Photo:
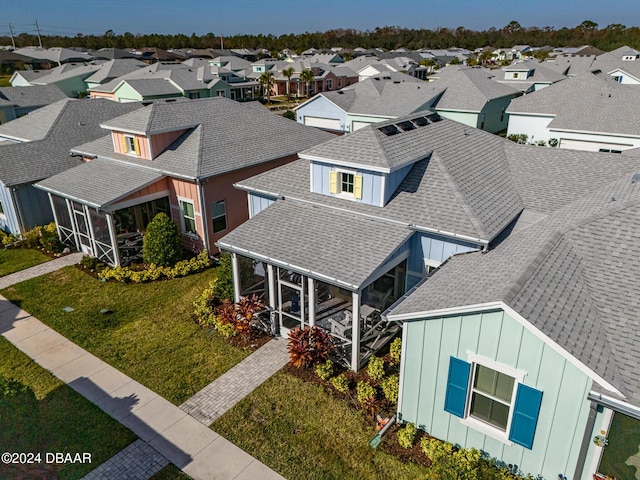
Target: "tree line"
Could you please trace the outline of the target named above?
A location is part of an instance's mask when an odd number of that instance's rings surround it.
[[[366,49],[379,48],[390,50],[402,47],[413,50],[421,48],[442,49],[454,46],[472,50],[487,46],[505,48],[522,43],[534,46],[574,47],[589,44],[607,52],[624,45],[640,48],[640,27],[613,24],[600,28],[594,21],[586,20],[574,28],[565,27],[558,29],[551,27],[522,27],[516,20],[501,28],[494,27],[481,31],[469,30],[464,27],[428,29],[411,29],[394,26],[378,27],[372,30],[361,31],[353,29],[335,29],[322,32],[278,35],[266,34],[229,36],[222,38],[212,32],[199,36],[194,33],[190,35],[136,34],[129,32],[118,34],[110,29],[102,35],[46,36],[42,37],[43,46],[80,47],[90,49],[113,47],[123,49],[140,48],[153,46],[165,49],[188,48],[211,48],[215,49],[264,48],[275,54],[286,48],[299,53],[311,47],[319,49],[339,46],[347,49],[361,47]],[[38,39],[35,35],[23,33],[14,38],[17,48],[38,44]],[[12,39],[0,36],[0,44],[9,45]]]

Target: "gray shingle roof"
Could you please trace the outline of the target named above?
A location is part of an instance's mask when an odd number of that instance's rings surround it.
[[[395,308],[391,314],[405,314],[498,301],[503,301],[566,350],[621,391],[631,403],[640,406],[640,332],[637,321],[637,308],[640,303],[640,285],[637,281],[637,272],[640,267],[640,184],[631,180],[631,174],[580,200],[570,204],[545,219],[515,233],[486,254],[473,253],[455,256]]]
[[[543,89],[513,100],[506,111],[511,114],[521,113],[555,115],[554,119],[549,123],[550,128],[640,136],[640,108],[640,90],[633,86],[620,84],[607,75],[595,75],[591,73],[587,73],[557,83]]]
[[[17,107],[35,107],[47,105],[63,99],[67,98],[65,94],[55,85],[45,85],[41,86],[21,87],[0,87],[0,105],[11,105]]]
[[[48,71],[47,74],[36,77],[30,82],[34,85],[42,85],[53,84],[76,77],[79,77],[84,79],[88,77],[94,72],[100,69],[100,64],[64,64]]]
[[[133,103],[121,104],[104,99],[78,100],[67,99],[42,108],[26,116],[0,126],[0,136],[3,129],[16,124],[23,126],[23,119],[31,126],[35,125],[37,135],[43,139],[30,142],[0,146],[0,156],[2,160],[0,167],[0,180],[7,186],[34,182],[53,175],[80,164],[79,158],[68,155],[72,146],[104,136],[104,131],[99,125],[110,118],[141,108],[141,104]],[[42,137],[44,130],[39,127],[39,122],[33,122],[33,118],[40,119],[48,117],[47,133]]]
[[[65,197],[79,200],[97,208],[105,207],[150,184],[161,179],[163,175],[153,170],[147,168],[119,163],[107,160],[97,159],[82,164],[41,181],[36,185],[46,190]]]
[[[165,95],[180,95],[182,94],[181,90],[164,78],[150,78],[148,79],[129,79],[125,81],[130,87],[143,97],[147,97]]]
[[[109,80],[122,76],[147,66],[145,63],[133,58],[123,58],[121,59],[114,59],[100,65],[100,69],[85,79],[85,82],[98,83],[104,83]]]
[[[124,131],[147,132],[186,130],[168,149],[150,161],[114,153],[112,141],[110,135],[89,144],[77,146],[74,150],[83,153],[122,160],[136,164],[152,166],[165,173],[192,178],[204,178],[244,168],[295,154],[301,150],[335,137],[330,134],[311,127],[302,126],[288,119],[276,115],[265,109],[251,107],[222,97],[194,100],[186,100],[178,102],[156,102],[139,111],[119,117],[104,123],[105,128]]]
[[[276,264],[290,265],[292,269],[302,272],[309,271],[320,277],[324,276],[355,289],[359,286],[413,234],[407,227],[393,225],[362,217],[356,217],[323,207],[284,200],[279,200],[268,208],[229,233],[217,243],[222,247],[229,247],[238,252],[249,251],[270,259]]]
[[[443,88],[414,78],[402,73],[389,73],[361,81],[353,85],[346,87],[339,91],[319,93],[346,112],[353,114],[378,115],[392,117],[404,116],[413,112],[426,104],[432,103],[443,93]],[[315,97],[304,103],[312,102],[317,98]],[[305,108],[303,104],[296,109]]]
[[[0,125],[0,137],[5,137],[15,139],[21,141],[33,141],[45,138],[55,123],[67,104],[69,100],[65,95],[64,99],[32,112],[27,115],[18,118],[4,124]],[[24,87],[27,88],[36,88],[34,87]]]

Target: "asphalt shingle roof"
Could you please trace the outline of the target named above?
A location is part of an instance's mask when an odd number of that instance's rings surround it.
[[[65,94],[55,85],[45,85],[41,86],[19,87],[0,87],[0,105],[11,105],[17,107],[34,107],[47,105],[63,99],[67,98]]]
[[[21,141],[33,141],[45,138],[55,123],[69,101],[65,95],[64,99],[60,100],[40,109],[31,112],[27,115],[18,118],[4,124],[0,125],[0,137],[5,137],[15,139]],[[34,87],[24,87],[27,88],[36,88]]]
[[[279,200],[265,210],[235,229],[218,242],[221,247],[232,246],[234,251],[249,251],[271,259],[275,264],[290,265],[293,270],[310,271],[356,289],[363,284],[375,270],[399,248],[413,233],[409,228],[385,223],[362,217],[356,217],[327,208],[285,200]]]
[[[104,99],[78,100],[67,99],[42,108],[26,116],[0,126],[0,137],[4,128],[26,125],[21,120],[27,121],[27,128],[35,125],[37,136],[41,139],[26,143],[20,143],[0,146],[0,181],[8,186],[38,181],[80,164],[80,158],[68,154],[74,145],[92,140],[104,135],[104,130],[100,127],[100,123],[116,116],[141,108],[141,104],[133,103],[121,104]],[[45,128],[40,128],[40,123],[34,119],[42,119],[47,117],[49,122]],[[43,137],[43,130],[47,130]]]

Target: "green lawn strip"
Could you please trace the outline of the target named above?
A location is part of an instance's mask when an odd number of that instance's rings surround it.
[[[143,284],[126,284],[115,282],[100,282],[72,266],[50,274],[20,283],[2,291],[3,295],[64,336],[175,404],[181,403],[247,356],[249,352],[235,348],[214,333],[209,333],[195,324],[191,318],[194,300],[215,276],[215,269],[173,280]],[[71,306],[75,311],[66,314],[62,309]],[[103,309],[111,310],[109,314],[99,313]]]
[[[7,87],[11,86],[10,80],[11,76],[12,75],[0,75],[0,87]]]
[[[51,258],[37,250],[25,248],[16,248],[14,249],[0,249],[0,277],[49,261]]]
[[[10,475],[26,474],[23,478],[41,478],[43,468],[56,468],[46,462],[46,453],[91,453],[91,463],[66,464],[59,467],[59,479],[77,479],[89,472],[124,448],[136,439],[135,435],[97,407],[53,376],[26,356],[4,338],[0,338],[0,376],[19,382],[21,386],[15,395],[5,395],[0,390],[0,452],[41,453],[42,464],[0,466]]]
[[[608,440],[609,444],[605,447],[600,466],[599,472],[620,479],[632,479],[636,478],[636,468],[625,464],[625,461],[633,455],[637,455],[640,447],[640,422],[630,417],[620,413],[615,413],[609,432]]]
[[[338,478],[343,479],[415,479],[424,475],[426,469],[414,464],[404,463],[389,454],[370,448],[367,443],[376,433],[364,425],[363,411],[355,411],[340,400],[325,392],[321,386],[304,382],[288,374],[280,372],[259,387],[214,423],[212,429],[287,478],[312,479]]]
[[[150,480],[188,480],[192,477],[190,477],[172,464],[169,464],[160,471],[153,476],[152,476]]]

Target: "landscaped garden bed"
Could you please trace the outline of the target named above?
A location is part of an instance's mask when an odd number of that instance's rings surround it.
[[[43,369],[3,338],[0,338],[0,425],[0,452],[41,453],[41,461],[29,464],[0,464],[0,478],[78,479],[117,453],[136,439],[135,435],[97,407]],[[60,465],[46,462],[46,453],[91,453],[91,463],[71,463]]]

